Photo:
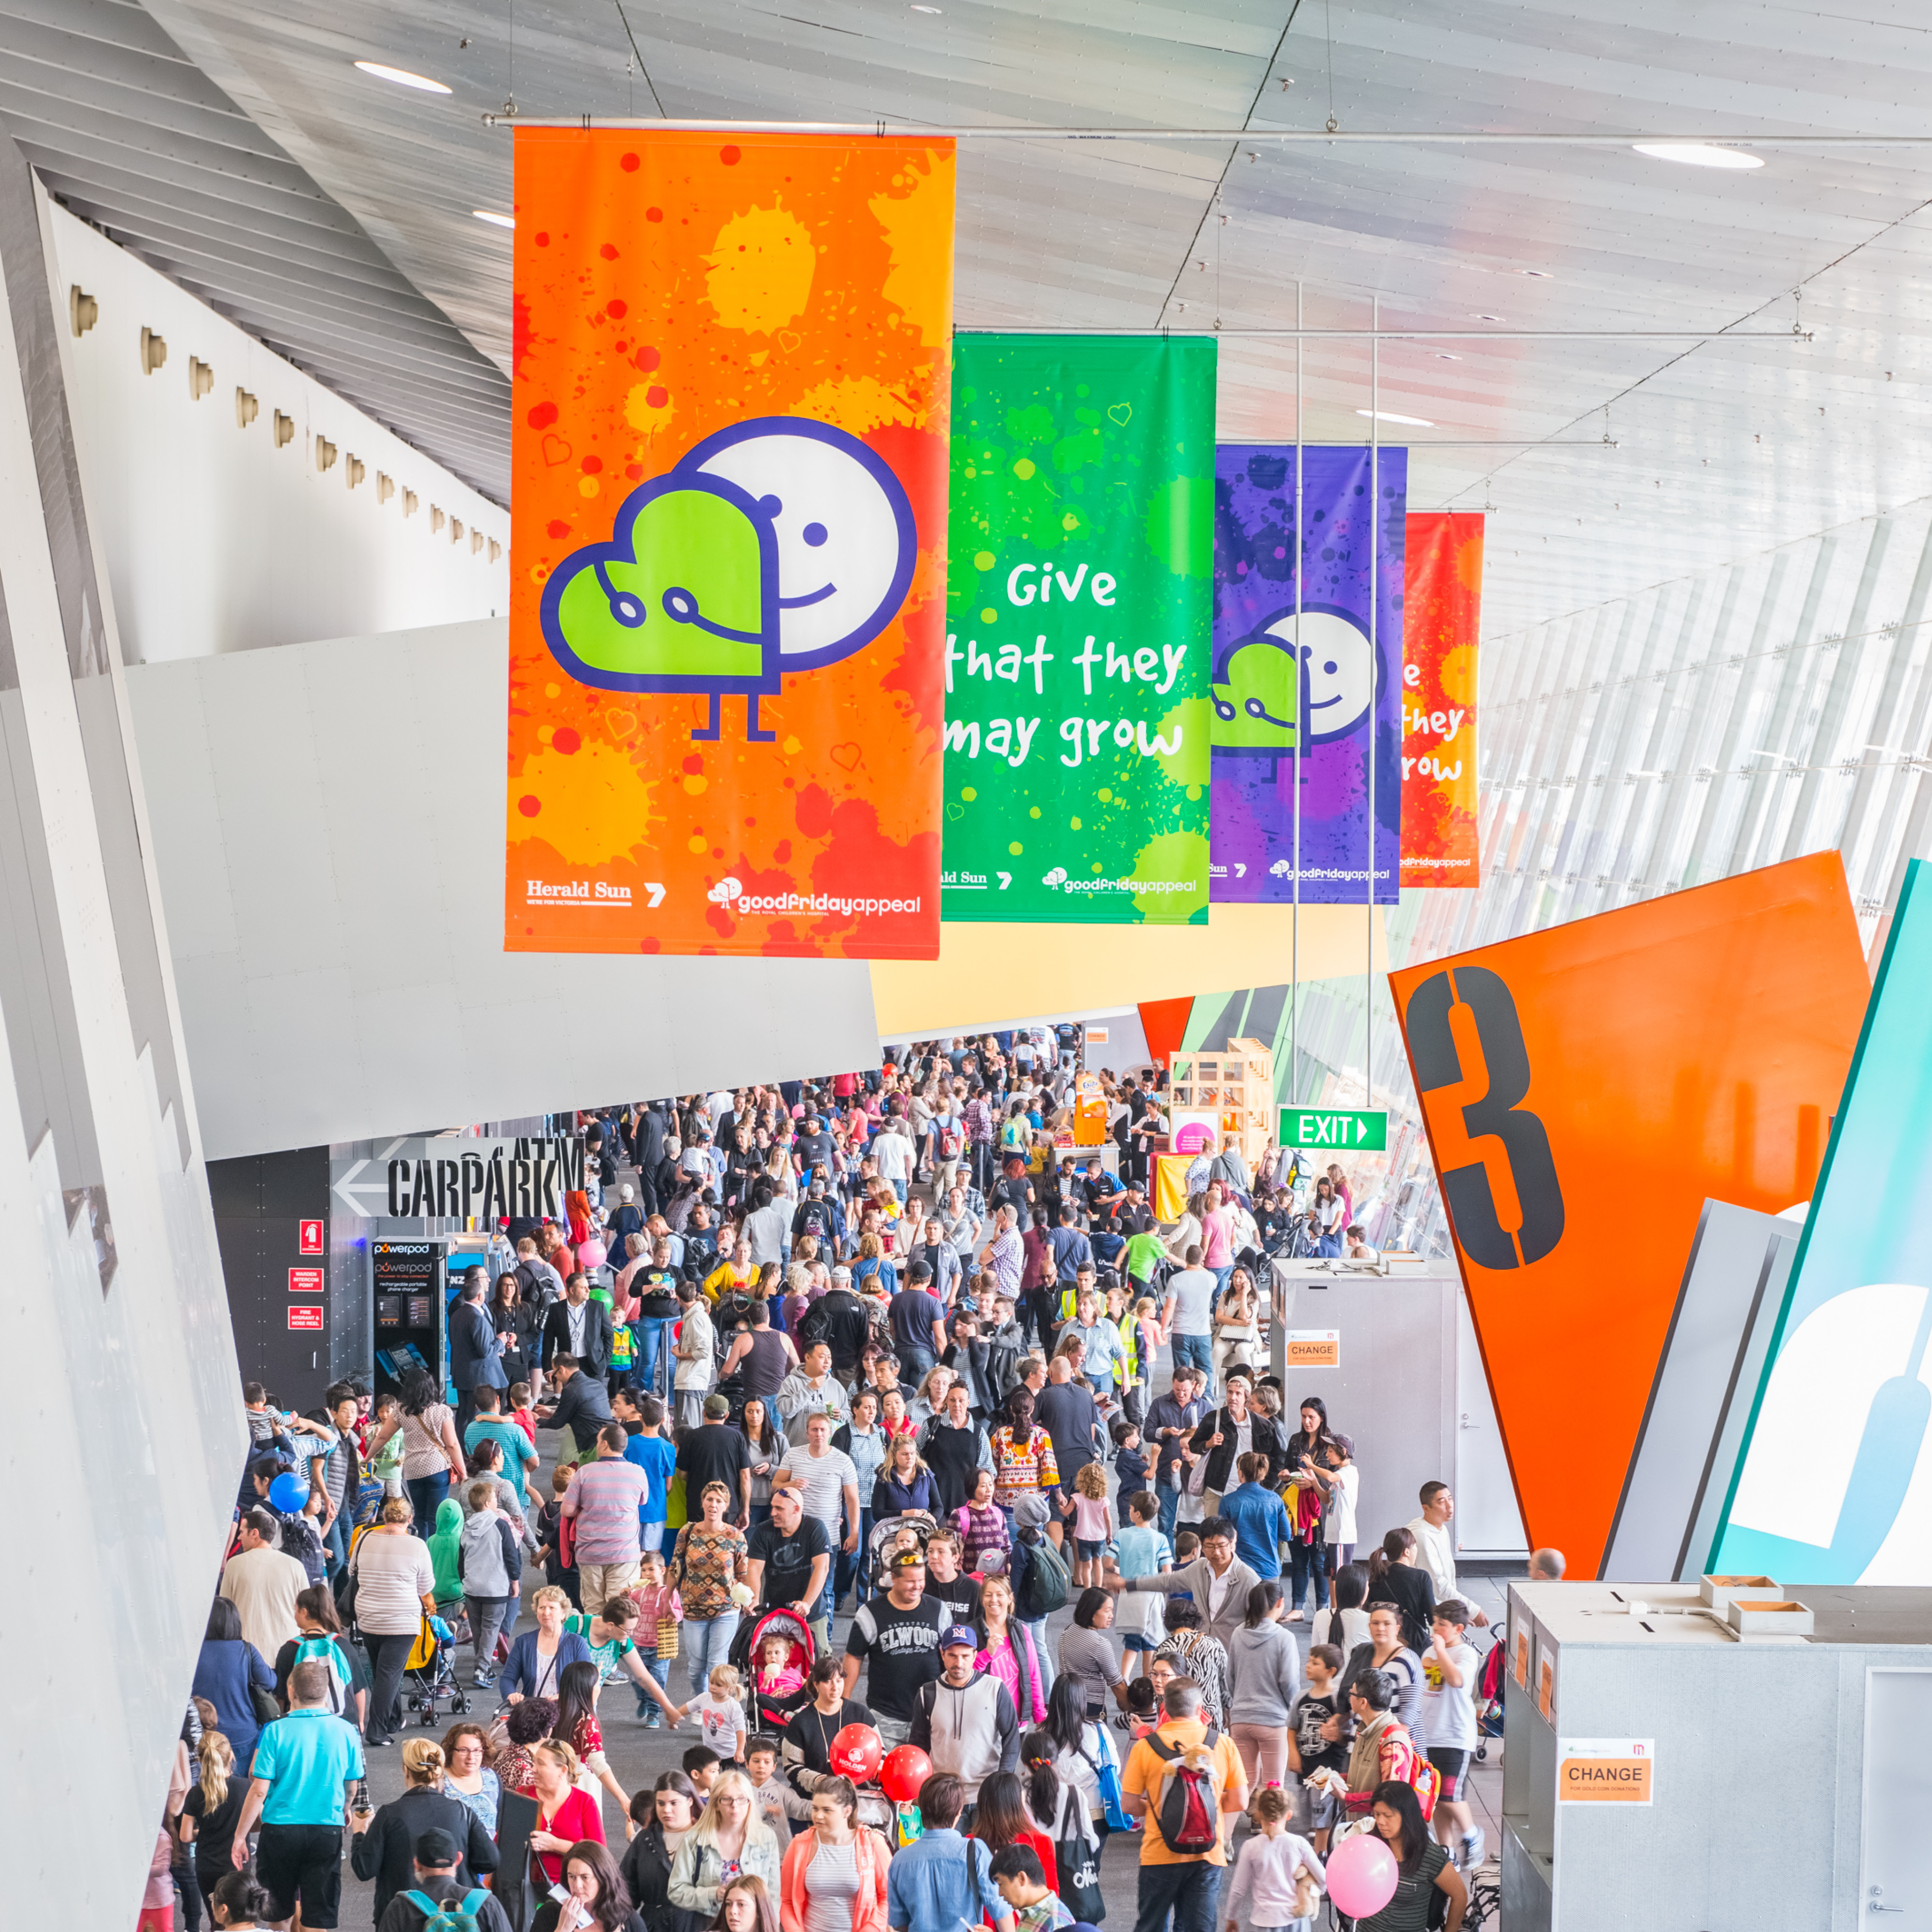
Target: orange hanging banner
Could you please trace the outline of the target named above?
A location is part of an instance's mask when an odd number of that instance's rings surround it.
[[[1477,671],[1484,523],[1480,513],[1411,514],[1406,519],[1403,653],[1401,883],[1403,886],[1474,887],[1480,881],[1477,810],[1476,728]]]
[[[928,959],[936,957],[955,160],[949,141],[528,129],[517,132],[512,563],[505,939],[506,950],[720,953]]]

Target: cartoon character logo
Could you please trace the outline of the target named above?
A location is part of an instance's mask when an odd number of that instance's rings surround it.
[[[718,904],[728,906],[743,893],[742,881],[734,876],[728,875],[719,880],[709,889],[706,896],[708,900]]]
[[[539,609],[544,639],[560,663],[577,681],[610,691],[707,694],[709,718],[694,740],[717,740],[724,694],[746,697],[748,741],[769,742],[776,734],[758,728],[759,699],[780,691],[782,674],[820,669],[861,649],[891,622],[910,586],[918,538],[910,500],[891,468],[854,436],[811,418],[773,416],[736,424],[700,442],[665,476],[644,482],[620,506],[610,541],[584,546],[565,558],[546,582]]]
[[[1308,605],[1300,612],[1299,637],[1293,608],[1274,614],[1228,648],[1216,664],[1212,691],[1214,714],[1211,748],[1218,754],[1278,758],[1293,752],[1299,730],[1304,751],[1352,736],[1362,729],[1384,685],[1382,655],[1352,614],[1330,607]]]
[[[1054,886],[1066,883],[1069,876],[1066,868],[1056,867],[1043,876],[1042,882],[1044,886]]]

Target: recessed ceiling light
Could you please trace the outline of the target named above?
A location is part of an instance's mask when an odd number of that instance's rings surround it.
[[[359,59],[352,64],[359,70],[402,86],[447,96],[453,92],[451,88],[439,81],[385,64]]]
[[[1552,279],[1550,272],[1539,271],[1532,268],[1523,268],[1517,272],[1520,274],[1530,278],[1541,279]]]
[[[476,209],[472,212],[476,219],[503,228],[514,230],[516,225],[514,216],[489,210]]]
[[[1436,359],[1454,360],[1462,359],[1460,356],[1448,352],[1436,352]]]
[[[1762,158],[1741,149],[1705,143],[1684,142],[1659,142],[1633,144],[1634,151],[1650,158],[1689,165],[1719,169],[1751,170],[1764,166]]]
[[[1500,322],[1505,319],[1498,315],[1490,314],[1477,314],[1472,318],[1486,322]]]
[[[1430,420],[1384,410],[1358,409],[1354,412],[1359,417],[1416,427],[1435,427],[1434,423]]]

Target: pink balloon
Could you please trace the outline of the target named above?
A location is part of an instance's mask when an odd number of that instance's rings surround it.
[[[1328,1894],[1340,1912],[1356,1919],[1369,1917],[1380,1911],[1394,1896],[1398,1880],[1397,1863],[1387,1842],[1372,1832],[1352,1834],[1334,1850],[1325,1864]]]
[[[580,1244],[578,1251],[578,1258],[580,1266],[586,1269],[593,1269],[604,1265],[608,1253],[604,1245],[592,1240]]]

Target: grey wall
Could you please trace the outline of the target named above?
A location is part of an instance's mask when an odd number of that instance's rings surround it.
[[[507,625],[485,621],[137,668],[128,672],[184,1022],[209,1153],[218,1157],[415,1132],[585,1105],[878,1064],[869,973],[863,962],[505,953],[502,946]]]
[[[1460,1284],[1447,1279],[1341,1276],[1322,1286],[1304,1280],[1292,1285],[1276,1306],[1276,1330],[1339,1330],[1341,1340],[1339,1368],[1297,1368],[1283,1375],[1289,1426],[1299,1426],[1294,1406],[1309,1395],[1323,1398],[1333,1426],[1354,1438],[1358,1469],[1359,1558],[1390,1528],[1406,1523],[1418,1513],[1418,1490],[1424,1480],[1454,1478],[1456,1353],[1455,1312]]]
[[[0,1628],[9,1655],[68,1660],[13,1672],[5,1752],[9,1914],[20,1924],[129,1924],[137,1911],[246,1444],[232,1346],[113,620],[74,453],[64,381],[64,329],[48,280],[45,208],[11,140],[0,140],[0,1224],[8,1234],[3,1306],[13,1378],[0,1534],[10,1562]]]

